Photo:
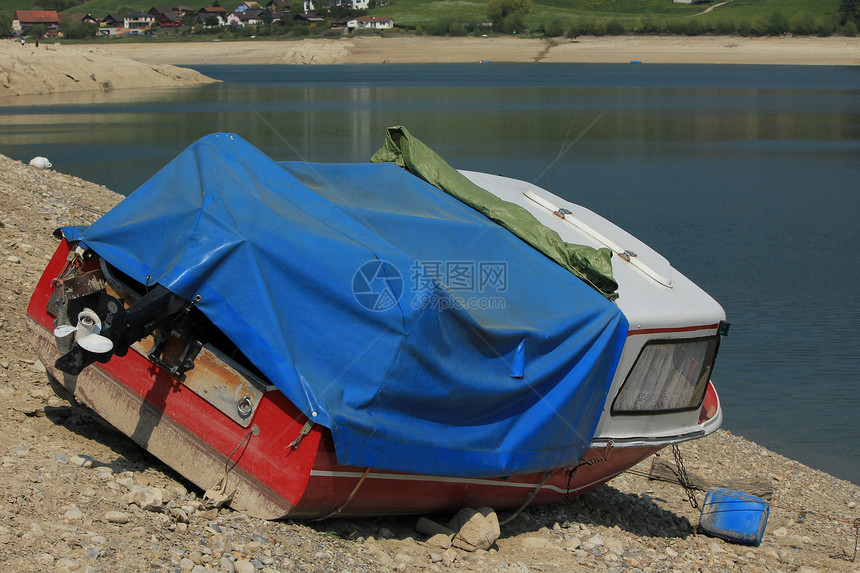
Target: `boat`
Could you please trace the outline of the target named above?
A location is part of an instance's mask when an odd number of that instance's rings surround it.
[[[650,247],[595,213],[525,181],[453,168],[402,126],[387,129],[384,146],[365,164],[276,162],[235,134],[215,133],[197,141],[91,226],[58,229],[59,243],[30,300],[27,315],[36,351],[58,393],[73,397],[221,503],[264,519],[435,513],[476,506],[504,510],[559,501],[600,486],[664,447],[712,434],[722,423],[722,410],[711,376],[719,344],[729,327],[721,306]]]

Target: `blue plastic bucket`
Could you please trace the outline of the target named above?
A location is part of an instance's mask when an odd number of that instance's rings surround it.
[[[761,542],[765,531],[769,513],[769,506],[764,499],[743,492],[719,488],[711,488],[707,493],[702,507],[699,525],[701,530],[708,534],[738,543],[758,546]]]

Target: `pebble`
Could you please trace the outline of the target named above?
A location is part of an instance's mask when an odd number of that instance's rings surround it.
[[[91,456],[83,455],[78,454],[69,459],[69,463],[80,467],[89,468],[93,466],[94,460]]]
[[[104,513],[104,518],[108,523],[123,524],[130,522],[130,517],[127,513],[119,511],[108,511]]]

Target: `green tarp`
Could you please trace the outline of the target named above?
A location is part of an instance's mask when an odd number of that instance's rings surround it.
[[[466,204],[506,229],[593,287],[610,300],[616,299],[618,286],[613,277],[611,262],[612,251],[606,248],[595,249],[588,246],[567,243],[558,234],[541,223],[523,207],[501,199],[473,183],[438,156],[435,152],[409,133],[403,126],[388,127],[385,143],[371,158],[373,163],[391,162],[400,166]]]

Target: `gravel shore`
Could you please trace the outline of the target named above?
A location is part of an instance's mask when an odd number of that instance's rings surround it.
[[[185,573],[317,571],[321,572],[458,571],[517,572],[559,571],[844,572],[860,573],[860,560],[851,560],[857,549],[855,520],[860,518],[860,488],[772,452],[726,431],[682,446],[686,469],[712,485],[753,482],[773,490],[768,527],[761,547],[739,546],[697,533],[699,510],[691,508],[684,490],[676,484],[646,478],[652,459],[592,492],[559,504],[527,509],[501,529],[501,537],[489,551],[468,552],[435,546],[414,529],[418,517],[345,520],[337,519],[311,523],[262,521],[227,509],[208,508],[201,500],[203,493],[84,408],[71,405],[55,397],[29,343],[24,314],[30,294],[57,244],[51,233],[61,225],[90,223],[122,198],[107,188],[53,171],[37,169],[0,155],[0,403],[0,484],[0,562],[4,571],[108,572],[173,571]],[[659,456],[671,463],[671,451]]]

